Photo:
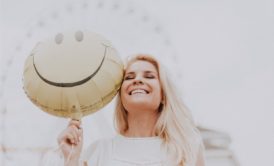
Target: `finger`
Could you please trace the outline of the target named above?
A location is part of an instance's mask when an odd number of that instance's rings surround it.
[[[78,136],[82,136],[83,134],[83,129],[81,128],[77,130],[77,134]]]
[[[68,126],[76,126],[77,128],[81,128],[81,121],[77,120],[72,120],[70,121]]]
[[[79,128],[81,124],[81,122],[77,120],[72,120],[69,122],[69,126],[74,125],[78,127]]]
[[[65,138],[65,142],[69,144],[74,144],[74,138],[72,134],[71,133],[67,133],[69,134],[66,134]]]
[[[71,144],[77,144],[78,143],[78,139],[77,130],[75,126],[74,128],[70,127],[69,130],[68,129],[66,136],[67,134],[67,139],[69,140]]]
[[[83,129],[82,128],[78,128],[75,126],[70,126],[70,127],[74,132],[75,134],[76,132],[78,144],[80,142],[82,138],[81,138],[83,135]]]
[[[76,128],[72,130],[72,133],[77,144],[80,142],[78,132],[79,129],[76,129]]]
[[[71,126],[70,129],[69,133],[70,131],[70,133],[73,137],[73,143],[76,144],[79,142],[78,138],[78,134],[77,130],[78,130],[75,126]]]
[[[79,142],[83,141],[82,140],[83,134],[83,129],[81,128],[82,129],[78,129],[77,132]]]
[[[78,144],[81,140],[83,135],[83,131],[84,130],[80,129],[77,128],[75,126],[73,131],[77,138],[77,142]]]

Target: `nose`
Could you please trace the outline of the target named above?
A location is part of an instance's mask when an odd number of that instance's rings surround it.
[[[141,84],[142,86],[143,82],[144,81],[139,80],[135,80],[133,83],[133,85],[137,85]]]
[[[142,86],[143,82],[142,78],[139,74],[139,76],[137,75],[133,81],[133,85],[137,85],[141,84]]]

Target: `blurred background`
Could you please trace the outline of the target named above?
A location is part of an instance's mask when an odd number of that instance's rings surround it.
[[[180,92],[184,101],[193,114],[196,123],[202,133],[206,149],[207,166],[274,166],[274,160],[274,29],[274,0],[229,0],[225,1],[209,0],[57,0],[1,0],[0,9],[0,129],[0,166],[14,166],[25,165],[32,166],[41,165],[41,160],[46,152],[57,147],[56,137],[66,127],[68,120],[54,117],[41,111],[29,101],[22,88],[22,77],[24,62],[37,42],[61,32],[66,31],[90,30],[101,34],[111,41],[124,59],[130,55],[138,53],[149,53],[159,58],[169,70],[170,76]],[[100,111],[83,119],[85,146],[98,139],[111,136],[115,134],[113,127],[113,102]]]

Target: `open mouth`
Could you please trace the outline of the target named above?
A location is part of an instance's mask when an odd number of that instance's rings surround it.
[[[150,93],[146,90],[142,89],[135,89],[131,91],[130,91],[129,95],[138,94],[146,94]]]

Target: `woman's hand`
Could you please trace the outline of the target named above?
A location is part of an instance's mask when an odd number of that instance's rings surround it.
[[[81,122],[77,120],[71,120],[69,123],[68,127],[64,130],[62,131],[58,137],[58,142],[61,149],[63,153],[65,159],[65,163],[69,162],[70,163],[77,163],[79,160],[82,149],[83,141],[83,131],[80,125],[81,125]]]

